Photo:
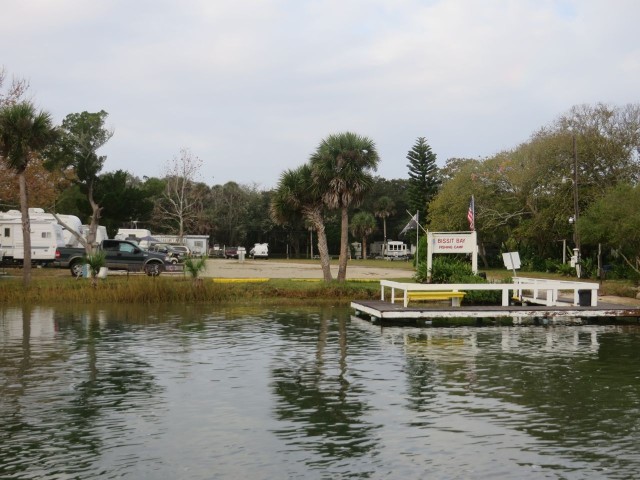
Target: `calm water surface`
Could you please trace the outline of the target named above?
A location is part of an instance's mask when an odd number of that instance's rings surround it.
[[[640,329],[616,326],[480,328],[380,328],[351,316],[347,309],[232,310],[167,306],[160,308],[109,308],[80,310],[44,307],[0,308],[0,479],[131,479],[432,478],[567,478],[637,478],[640,474]]]

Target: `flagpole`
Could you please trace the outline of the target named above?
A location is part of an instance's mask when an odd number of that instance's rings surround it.
[[[416,260],[415,265],[416,263],[416,269],[418,268],[419,252],[419,224],[420,226],[419,219],[419,211],[417,211],[416,214]]]

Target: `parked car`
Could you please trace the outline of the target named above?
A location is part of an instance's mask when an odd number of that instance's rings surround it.
[[[190,250],[187,246],[181,245],[172,245],[173,250],[177,252],[179,254],[181,259],[183,259],[191,255],[191,251]]]
[[[172,263],[177,263],[182,260],[182,256],[172,245],[168,244],[161,243],[157,243],[150,246],[148,249],[149,252],[161,253],[166,255],[170,258]]]
[[[224,258],[238,258],[238,247],[226,247],[224,251]]]

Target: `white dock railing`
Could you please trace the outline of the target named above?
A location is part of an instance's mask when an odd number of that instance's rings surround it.
[[[519,277],[513,283],[503,284],[494,283],[466,284],[425,284],[407,283],[385,280],[380,280],[381,290],[381,300],[385,301],[385,288],[389,288],[391,304],[396,302],[396,290],[402,293],[404,307],[408,306],[408,291],[431,291],[435,292],[440,291],[466,292],[471,290],[502,291],[501,301],[503,306],[509,306],[510,292],[513,292],[513,297],[549,306],[555,306],[568,303],[559,300],[559,291],[573,291],[573,305],[580,305],[580,291],[590,290],[591,294],[590,306],[597,306],[599,284],[595,283],[534,279]],[[524,292],[532,292],[531,296],[524,297]],[[540,294],[544,292],[544,297]]]
[[[524,298],[534,303],[539,303],[547,297],[541,298],[539,293],[544,292],[548,295],[549,285],[555,286],[551,291],[553,295],[553,306],[558,303],[558,295],[560,291],[567,291],[573,293],[573,305],[580,305],[580,291],[590,291],[590,306],[597,306],[599,284],[595,283],[546,279],[523,277],[514,277],[512,282],[520,287],[517,290],[517,297]],[[529,291],[531,296],[524,295],[524,291]],[[520,288],[525,286],[526,284],[527,288]]]

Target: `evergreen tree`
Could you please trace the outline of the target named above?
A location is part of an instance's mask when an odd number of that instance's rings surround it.
[[[414,145],[407,155],[409,172],[408,201],[411,212],[419,211],[421,222],[427,220],[428,205],[438,191],[440,184],[436,162],[436,155],[432,152],[431,148],[424,137],[419,137]]]

